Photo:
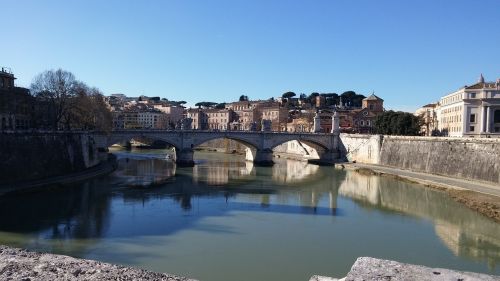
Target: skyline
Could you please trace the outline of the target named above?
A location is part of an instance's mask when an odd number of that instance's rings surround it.
[[[488,11],[500,11],[500,2],[494,0],[476,1],[421,1],[414,3],[386,0],[373,3],[367,0],[351,1],[317,1],[313,3],[294,1],[215,1],[208,3],[189,1],[155,1],[135,3],[130,1],[90,1],[69,3],[55,1],[20,1],[3,3],[2,22],[11,28],[4,30],[4,38],[10,38],[9,44],[0,44],[0,65],[10,67],[18,79],[18,86],[28,87],[35,75],[46,70],[60,68],[70,71],[79,79],[102,90],[105,94],[122,93],[128,96],[158,96],[174,100],[186,100],[189,106],[203,100],[218,102],[237,100],[240,95],[246,95],[251,99],[265,99],[278,96],[287,91],[309,94],[313,92],[342,92],[351,90],[367,96],[373,92],[385,100],[386,108],[412,112],[419,107],[435,101],[467,84],[475,83],[482,72],[488,82],[500,78],[500,69],[495,59],[500,45],[500,37],[495,35],[500,24],[500,18],[486,15]]]

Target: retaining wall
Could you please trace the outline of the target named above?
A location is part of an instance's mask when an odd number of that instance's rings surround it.
[[[13,133],[0,133],[0,184],[22,181],[37,180],[81,171],[99,164],[102,160],[92,135],[83,133],[72,133],[68,134],[60,133],[35,133],[31,134]]]
[[[500,184],[500,139],[472,138],[413,137],[370,135],[357,135],[341,134],[341,150],[348,160],[371,164],[376,164],[415,171],[476,180],[491,182]]]
[[[363,163],[372,164],[379,164],[380,160],[380,151],[382,143],[382,135],[372,135],[350,134],[340,134],[340,147],[341,155],[345,157],[349,161],[355,161]]]

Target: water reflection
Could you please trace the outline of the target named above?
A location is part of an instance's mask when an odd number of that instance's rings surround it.
[[[0,197],[0,243],[16,246],[145,267],[150,269],[188,275],[204,280],[211,279],[190,274],[207,267],[207,272],[223,263],[236,272],[232,275],[228,271],[226,280],[238,279],[238,260],[262,269],[267,266],[259,263],[269,257],[278,255],[292,275],[304,280],[314,273],[332,268],[332,260],[343,267],[329,275],[342,275],[349,269],[355,257],[368,254],[382,256],[389,251],[396,252],[395,257],[411,255],[413,238],[402,235],[388,239],[386,230],[379,227],[389,222],[398,225],[392,231],[399,233],[410,230],[428,245],[444,244],[451,251],[431,248],[430,253],[450,260],[450,256],[466,257],[474,262],[455,261],[464,269],[476,270],[477,261],[484,261],[493,271],[500,258],[499,225],[451,200],[442,192],[384,177],[370,176],[278,158],[274,167],[255,167],[240,156],[210,153],[195,153],[197,164],[194,168],[177,168],[173,162],[164,159],[164,152],[119,152],[119,169],[110,176],[86,182],[71,188],[56,189],[19,196]],[[212,258],[212,254],[185,252],[193,244],[200,248],[212,247],[215,253],[222,252],[218,259]],[[293,272],[305,266],[312,267],[322,265],[316,272],[303,271],[304,277]],[[270,280],[269,276],[249,274],[247,280]],[[186,264],[191,266],[184,271],[174,271],[169,266],[181,268]],[[380,243],[366,244],[371,239],[379,239]],[[396,242],[406,248],[393,247]],[[212,280],[224,280],[220,275]]]
[[[59,189],[27,195],[17,195],[5,197],[0,197],[0,241],[14,246],[31,248],[35,247],[46,251],[68,253],[79,256],[84,253],[88,245],[80,243],[64,243],[69,239],[91,239],[102,237],[110,223],[109,218],[111,197],[109,190],[92,188],[94,181],[89,181],[76,188],[70,188],[65,190]],[[39,239],[59,241],[59,243],[51,244],[45,244]],[[13,237],[13,233],[18,234],[22,237]]]
[[[467,257],[476,260],[486,260],[492,269],[500,260],[500,225],[452,200],[443,192],[420,186],[416,188],[414,184],[394,180],[389,178],[371,175],[364,175],[351,172],[346,175],[345,181],[340,185],[339,194],[356,200],[366,207],[398,212],[426,219],[433,221],[436,233],[443,242],[455,255]]]

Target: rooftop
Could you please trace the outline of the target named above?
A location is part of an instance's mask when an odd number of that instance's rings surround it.
[[[374,94],[371,94],[371,95],[367,97],[364,99],[362,100],[378,100],[382,101],[384,100],[380,98]]]

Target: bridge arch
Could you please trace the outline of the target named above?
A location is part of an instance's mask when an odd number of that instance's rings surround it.
[[[235,141],[240,143],[251,149],[256,149],[258,148],[258,144],[257,144],[253,141],[245,138],[229,135],[217,135],[213,136],[207,136],[203,138],[201,138],[193,142],[193,146],[194,148],[199,146],[207,142],[214,140],[223,139],[227,139]]]
[[[137,140],[146,139],[154,141],[160,141],[164,142],[173,147],[177,150],[181,148],[180,144],[170,138],[167,138],[159,136],[152,136],[148,135],[146,136],[138,134],[136,135],[133,134],[129,135],[113,135],[108,138],[107,143],[107,147],[109,147],[115,144],[121,144],[119,143],[129,142],[134,139]]]

